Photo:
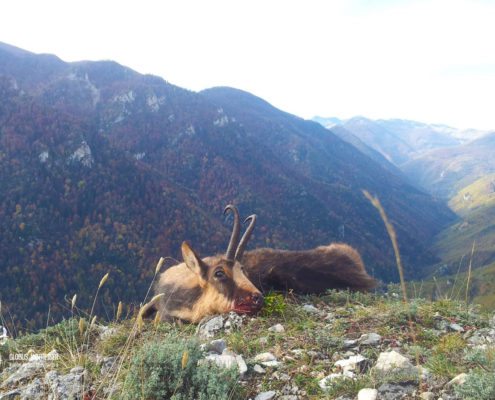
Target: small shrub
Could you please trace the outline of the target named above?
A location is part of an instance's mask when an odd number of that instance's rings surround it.
[[[480,349],[466,350],[464,360],[477,366],[474,369],[470,371],[464,384],[459,386],[455,387],[455,392],[460,398],[472,400],[490,400],[495,399],[495,355],[493,351],[486,351]]]
[[[198,341],[192,338],[186,339],[181,339],[172,334],[167,340],[160,342],[153,342],[145,345],[138,351],[131,360],[130,365],[123,388],[122,398],[147,400],[170,399],[178,400],[195,399],[199,400],[216,399],[226,399],[237,398],[235,394],[240,390],[237,384],[237,372],[235,368],[229,369],[222,369],[209,363],[197,364],[203,357]]]
[[[266,296],[264,297],[265,305],[260,312],[264,316],[270,316],[274,314],[282,314],[286,311],[287,305],[282,294],[278,294],[271,292]]]

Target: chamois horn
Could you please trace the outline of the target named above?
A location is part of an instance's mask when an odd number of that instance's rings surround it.
[[[235,255],[234,260],[240,261],[242,257],[253,230],[255,226],[257,216],[255,215],[257,214],[253,214],[249,216],[248,216],[244,222],[245,223],[250,220],[250,223],[244,234],[241,239],[236,251]]]
[[[233,229],[227,250],[226,254],[225,256],[227,260],[234,260],[235,253],[237,248],[238,248],[240,235],[240,218],[239,213],[237,209],[234,205],[230,204],[224,208],[223,214],[225,215],[229,210],[233,212],[234,216],[234,224]]]

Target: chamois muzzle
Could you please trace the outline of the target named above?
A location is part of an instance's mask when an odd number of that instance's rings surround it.
[[[236,299],[233,311],[240,314],[255,315],[261,310],[265,304],[264,299],[261,293],[252,293],[240,298]]]

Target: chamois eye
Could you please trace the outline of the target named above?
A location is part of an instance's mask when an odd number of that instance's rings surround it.
[[[225,272],[222,270],[217,270],[214,275],[217,278],[221,278],[225,277]]]

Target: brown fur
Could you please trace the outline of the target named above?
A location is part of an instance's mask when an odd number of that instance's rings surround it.
[[[358,291],[368,291],[377,285],[376,280],[367,274],[360,256],[356,250],[346,244],[334,243],[327,246],[321,246],[311,250],[299,251],[278,250],[267,248],[262,248],[246,252],[242,259],[243,264],[247,271],[252,282],[262,291],[272,288],[280,290],[287,290],[291,289],[299,293],[321,293],[328,289],[336,289],[347,288]]]

